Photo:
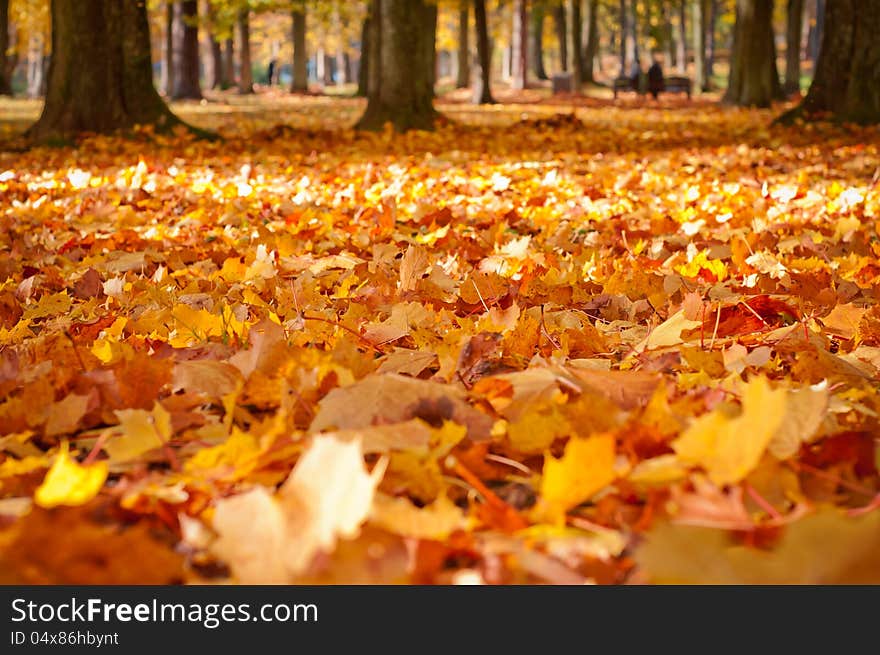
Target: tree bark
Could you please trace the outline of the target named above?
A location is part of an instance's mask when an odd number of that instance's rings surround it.
[[[708,0],[709,5],[706,36],[707,42],[705,72],[707,87],[711,89],[716,57],[716,34],[719,4],[719,0]]]
[[[788,0],[787,5],[786,48],[786,67],[784,91],[788,94],[800,93],[800,78],[801,70],[800,63],[802,30],[803,26],[803,0]]]
[[[564,5],[560,3],[554,7],[553,11],[555,26],[559,48],[560,63],[562,72],[568,72],[568,42],[566,16],[566,9]]]
[[[9,0],[0,0],[0,95],[12,95],[11,78],[9,68],[7,61],[7,51],[9,47],[9,23],[8,16]]]
[[[237,24],[239,39],[239,70],[238,93],[242,95],[252,94],[254,92],[253,85],[253,79],[251,59],[250,39],[249,16],[249,9],[244,9],[239,14],[237,20]]]
[[[293,8],[292,15],[293,65],[292,73],[291,92],[296,93],[303,93],[308,91],[308,71],[307,67],[308,59],[306,47],[306,11],[305,6]]]
[[[227,38],[224,42],[223,55],[221,88],[226,89],[231,88],[235,83],[234,46],[234,42],[232,38]]]
[[[580,90],[584,80],[584,74],[582,46],[582,31],[581,0],[569,0],[570,34],[570,41],[569,50],[571,57],[572,91],[577,94]]]
[[[583,60],[582,83],[595,84],[595,78],[594,63],[597,56],[599,43],[598,20],[598,0],[589,0],[587,4],[587,13],[585,18],[586,30],[586,43],[584,49]]]
[[[776,66],[776,52],[772,24],[773,0],[736,0],[736,19],[729,85],[724,99],[726,103],[743,106],[769,107],[773,101],[782,98],[782,91]]]
[[[706,71],[706,17],[704,9],[704,0],[692,0],[692,24],[694,55],[694,81],[693,88],[698,93],[708,90]]]
[[[456,88],[468,88],[470,81],[470,55],[469,32],[469,4],[470,0],[461,0],[459,12],[458,37],[457,64]]]
[[[528,25],[528,16],[526,0],[514,0],[513,11],[513,25],[511,41],[511,88],[515,90],[521,90],[526,88],[528,71],[527,60]]]
[[[485,0],[473,0],[474,8],[478,63],[477,70],[478,75],[474,81],[474,95],[473,100],[474,104],[494,104],[495,101],[491,93],[491,52],[488,31],[488,24],[485,5]]]
[[[200,65],[199,67],[198,18],[198,0],[184,0],[175,4],[174,24],[173,75],[173,89],[172,98],[177,99],[202,99],[199,79]]]
[[[433,103],[434,92],[433,87],[435,56],[434,42],[436,34],[437,6],[422,0],[372,0],[372,12],[369,61],[368,102],[366,110],[356,126],[361,129],[380,130],[387,123],[391,123],[395,130],[402,132],[412,129],[431,129],[437,116]]]
[[[835,0],[825,3],[823,37],[816,66],[816,73],[806,97],[794,113],[812,119],[817,119],[829,116],[836,120],[866,124],[880,123],[880,38],[880,0]]]
[[[207,7],[207,23],[206,27],[207,49],[208,55],[205,61],[205,77],[206,83],[210,89],[216,89],[222,87],[222,50],[220,42],[216,38],[216,11],[212,3],[208,2],[204,5]]]
[[[372,19],[369,13],[364,19],[362,26],[361,47],[360,59],[358,73],[358,83],[357,96],[362,97],[367,97],[369,86],[369,71],[371,50],[370,45],[370,40],[372,32],[371,24]]]
[[[543,6],[535,6],[532,10],[531,15],[530,36],[531,46],[528,51],[531,56],[531,66],[536,78],[540,80],[547,80],[548,78],[544,64],[543,34],[545,14]]]
[[[174,5],[173,0],[166,0],[165,7],[165,18],[163,48],[161,68],[160,83],[162,91],[168,98],[172,96],[174,88]]]
[[[145,0],[122,2],[115,0],[96,0],[73,2],[66,0],[52,0],[50,6],[52,30],[52,51],[46,100],[40,119],[28,130],[28,136],[37,141],[65,139],[83,132],[108,133],[138,125],[152,124],[163,129],[179,122],[171,113],[153,86],[149,28]]]

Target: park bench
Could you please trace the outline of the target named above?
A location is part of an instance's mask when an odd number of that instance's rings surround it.
[[[689,100],[692,95],[692,82],[689,78],[681,76],[670,76],[664,78],[663,92],[685,93]],[[640,80],[639,88],[634,88],[632,79],[627,77],[617,77],[613,83],[613,91],[615,100],[618,96],[619,91],[628,91],[633,90],[642,95],[647,93],[646,85]]]

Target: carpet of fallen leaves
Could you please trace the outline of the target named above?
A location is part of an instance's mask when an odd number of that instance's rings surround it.
[[[183,135],[88,139],[75,147],[0,153],[0,581],[7,583],[397,583],[880,582],[880,422],[880,234],[880,130],[826,125],[771,126],[772,114],[698,104],[558,106],[443,107],[452,121],[431,134],[359,134],[345,127],[361,107],[357,101],[311,99],[258,115],[236,108],[201,123],[197,105],[187,118],[222,131],[222,142],[195,141]]]

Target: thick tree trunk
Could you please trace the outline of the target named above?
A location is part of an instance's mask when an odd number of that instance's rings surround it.
[[[581,0],[569,0],[570,34],[570,39],[569,50],[571,57],[572,91],[576,93],[579,92],[584,80],[582,42],[582,31]]]
[[[627,60],[627,40],[628,29],[627,27],[628,19],[627,0],[620,0],[619,7],[619,15],[620,37],[619,44],[620,76],[624,76],[628,75],[628,70],[626,66]]]
[[[706,17],[704,4],[704,0],[692,0],[692,24],[694,55],[694,89],[697,93],[708,90],[706,71]]]
[[[485,0],[473,0],[474,6],[475,26],[477,46],[477,56],[478,62],[476,79],[474,81],[474,95],[473,100],[474,104],[493,104],[495,101],[492,95],[490,86],[491,78],[491,50],[488,32],[488,24],[485,6]]]
[[[174,81],[174,4],[173,0],[166,0],[165,7],[164,35],[160,79],[160,85],[163,93],[169,98],[173,93]]]
[[[457,65],[456,88],[468,88],[470,81],[470,61],[471,57],[470,53],[469,34],[469,8],[470,0],[462,0],[459,11],[458,34]]]
[[[687,68],[687,40],[686,36],[687,32],[686,17],[686,0],[678,0],[678,25],[676,45],[676,59],[678,72],[685,73]]]
[[[223,54],[221,88],[226,89],[231,88],[235,83],[235,73],[234,42],[232,38],[228,38],[224,41]]]
[[[304,6],[293,9],[292,18],[293,62],[291,92],[296,93],[303,93],[308,91],[308,57],[306,47],[306,10]]]
[[[96,0],[73,2],[66,0],[52,0],[50,5],[52,29],[52,59],[50,64],[47,96],[41,117],[28,133],[29,138],[39,141],[64,139],[83,132],[107,133],[141,124],[152,124],[164,129],[178,122],[153,87],[149,32],[145,0],[122,2],[115,0]]]
[[[544,26],[545,12],[543,6],[535,6],[532,10],[531,15],[530,36],[531,46],[529,50],[531,61],[531,66],[536,78],[540,80],[547,80],[548,78],[544,65],[543,32]]]
[[[786,50],[786,69],[784,90],[787,94],[800,93],[800,78],[801,70],[800,63],[802,30],[803,26],[803,0],[788,0],[787,5]]]
[[[584,48],[583,60],[582,83],[595,83],[594,64],[597,56],[599,44],[598,19],[598,0],[589,0],[587,4],[587,13],[585,18],[586,32],[586,42]]]
[[[769,107],[773,101],[782,97],[782,91],[776,66],[776,54],[772,24],[773,0],[736,0],[736,20],[729,86],[724,99],[728,103],[743,106]]]
[[[566,9],[564,5],[560,3],[554,7],[553,13],[557,38],[559,45],[559,52],[561,69],[564,73],[568,71],[568,42],[566,16]]]
[[[805,115],[810,118],[821,118],[829,115],[837,120],[868,124],[880,122],[880,40],[877,36],[880,32],[880,0],[834,0],[826,2],[824,18],[823,38],[816,67],[816,73],[806,97],[796,113]]]
[[[173,75],[173,89],[172,98],[177,99],[202,99],[199,79],[200,65],[199,66],[198,19],[198,0],[184,0],[175,4],[174,22]]]
[[[11,78],[9,68],[7,62],[7,51],[9,47],[9,22],[8,18],[9,0],[0,0],[0,95],[12,95]]]
[[[437,114],[433,106],[433,85],[435,57],[434,43],[436,34],[437,6],[424,0],[373,0],[370,41],[370,65],[367,109],[357,125],[360,129],[381,130],[386,123],[391,123],[397,131],[432,128]]]
[[[238,14],[237,24],[239,39],[239,70],[238,93],[244,95],[251,94],[254,92],[253,85],[253,79],[251,59],[250,39],[249,16],[249,12],[246,8]]]
[[[371,24],[372,19],[368,12],[362,24],[361,49],[358,73],[358,83],[357,96],[362,97],[367,97],[369,86],[369,77],[371,49],[370,44],[370,39],[372,32]]]
[[[711,88],[716,58],[716,34],[719,4],[719,0],[708,0],[707,41],[705,72],[707,88]]]
[[[515,90],[526,89],[528,72],[527,59],[528,24],[528,14],[526,0],[514,0],[513,11],[513,24],[511,40],[511,88]]]

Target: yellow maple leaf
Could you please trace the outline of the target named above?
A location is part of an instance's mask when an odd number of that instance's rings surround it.
[[[595,494],[614,480],[615,440],[611,434],[600,434],[584,439],[575,437],[567,443],[563,456],[557,459],[548,454],[545,459],[541,489],[541,503],[538,509],[540,515],[557,522],[562,520],[566,511],[579,504],[588,500]]]
[[[160,447],[170,439],[172,433],[171,418],[169,414],[160,403],[155,403],[152,411],[136,409],[132,410],[117,410],[116,415],[120,422],[121,435],[109,440],[103,448],[114,462],[121,462],[130,461],[151,450]]]
[[[76,506],[85,504],[96,496],[105,482],[108,472],[107,462],[98,462],[85,466],[80,464],[69,456],[69,446],[65,440],[59,453],[41,484],[35,491],[34,500],[37,504],[45,508],[50,508],[60,505]]]
[[[720,485],[739,482],[757,466],[767,447],[786,415],[787,393],[784,389],[772,390],[766,378],[756,377],[747,384],[742,395],[742,414],[731,419],[723,410],[716,410],[697,419],[672,445],[681,462],[704,467],[713,483]]]

